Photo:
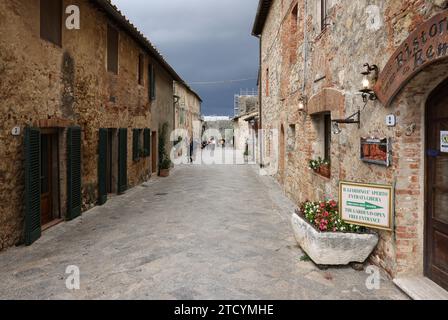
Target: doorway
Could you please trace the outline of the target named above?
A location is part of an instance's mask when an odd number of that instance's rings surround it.
[[[59,218],[59,192],[58,184],[59,180],[58,151],[58,133],[57,129],[41,129],[41,159],[40,176],[41,194],[40,198],[41,216],[41,224],[45,230],[45,228]]]
[[[157,138],[157,132],[155,131],[153,131],[151,137],[152,141],[151,139],[151,164],[152,168],[151,172],[154,173],[158,172],[157,171],[157,147],[158,143]]]
[[[280,180],[283,184],[284,181],[285,175],[285,132],[284,127],[285,126],[281,125],[280,137],[279,146],[279,168]]]
[[[432,280],[448,291],[448,150],[443,147],[443,141],[448,144],[447,138],[443,138],[448,136],[448,97],[445,95],[448,90],[448,79],[438,87],[431,95],[427,102],[426,115],[426,199],[425,254],[425,274]]]

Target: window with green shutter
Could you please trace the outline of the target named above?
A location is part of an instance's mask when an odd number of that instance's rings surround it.
[[[30,245],[40,238],[41,234],[41,158],[40,154],[41,150],[41,138],[39,129],[31,128],[26,128],[25,131],[25,241],[26,245]]]
[[[99,195],[98,199],[99,205],[104,205],[107,201],[107,160],[107,156],[108,134],[108,129],[99,129],[98,153],[98,191]]]
[[[140,158],[140,136],[141,130],[137,129],[133,129],[133,161],[135,162],[139,160]]]
[[[73,127],[68,129],[67,138],[67,195],[68,197],[67,214],[66,220],[73,220],[81,215],[82,207],[82,194],[81,187],[82,189],[81,178],[82,174],[81,142],[81,127]]]
[[[127,146],[128,145],[127,140],[127,130],[126,128],[122,128],[120,129],[119,130],[119,158],[118,165],[119,169],[118,180],[118,193],[120,194],[124,193],[127,189],[128,188],[127,181],[127,157],[128,153]]]
[[[149,128],[145,128],[143,134],[143,140],[144,155],[145,157],[149,157],[151,154],[151,131]]]

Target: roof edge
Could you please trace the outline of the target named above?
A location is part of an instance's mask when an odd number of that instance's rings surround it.
[[[110,0],[89,0],[93,3],[100,7],[109,17],[129,34],[140,45],[162,65],[162,66],[176,81],[183,82],[183,80],[165,59],[162,55],[148,39],[126,18],[117,7],[110,2]]]
[[[259,0],[256,16],[253,27],[252,31],[252,35],[255,36],[260,36],[264,28],[268,14],[269,14],[272,4],[273,0]]]

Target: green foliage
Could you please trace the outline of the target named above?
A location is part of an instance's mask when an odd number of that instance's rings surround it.
[[[322,166],[328,166],[330,165],[330,161],[329,160],[325,160],[320,157],[319,156],[317,160],[310,160],[309,163],[309,168],[313,170],[317,170]]]
[[[170,168],[172,164],[166,149],[166,144],[168,132],[168,123],[164,123],[162,126],[160,131],[158,145],[159,143],[159,169],[161,170],[165,170]]]
[[[307,201],[302,204],[299,213],[304,216],[305,219],[314,226],[321,232],[339,232],[358,233],[365,232],[365,228],[358,226],[346,223],[340,218],[338,210],[338,205],[336,201],[332,200],[327,200],[329,201],[312,202]]]

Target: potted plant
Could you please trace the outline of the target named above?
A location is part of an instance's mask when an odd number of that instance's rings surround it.
[[[160,164],[160,177],[168,177],[170,173],[170,169],[172,164],[171,160],[167,158],[164,158]]]
[[[168,123],[164,123],[161,128],[159,138],[158,145],[159,143],[159,176],[164,177],[168,177],[169,175],[169,171],[172,165],[172,163],[167,153],[166,148],[166,141],[168,129]]]
[[[378,235],[362,227],[345,223],[339,216],[337,201],[331,200],[327,201],[312,202],[308,201],[303,203],[300,208],[292,216],[292,225],[295,237],[299,245],[314,262],[319,265],[346,265],[353,262],[362,263],[368,258],[378,243]]]
[[[331,167],[330,162],[329,160],[325,160],[320,157],[316,160],[310,160],[309,164],[309,168],[318,174],[327,178],[331,178]]]

